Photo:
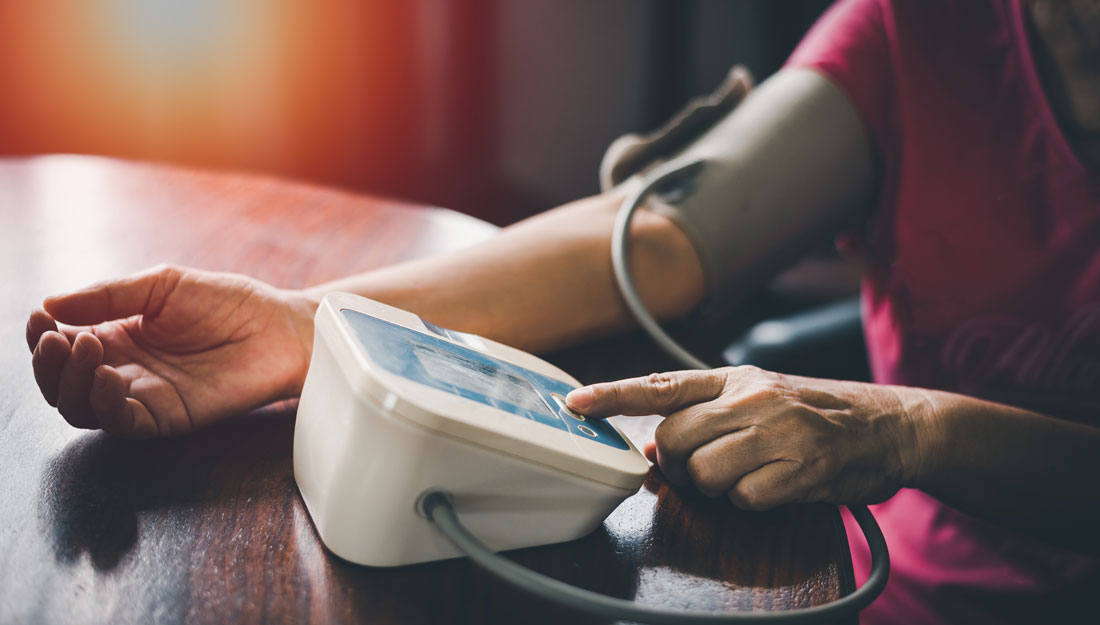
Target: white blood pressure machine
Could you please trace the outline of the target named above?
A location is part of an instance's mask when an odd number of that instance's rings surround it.
[[[509,549],[571,540],[590,533],[624,499],[636,492],[649,468],[647,461],[610,421],[587,419],[566,409],[563,396],[580,384],[561,370],[529,354],[483,338],[439,328],[410,313],[353,295],[334,293],[325,297],[317,314],[314,354],[303,390],[294,437],[294,472],[302,495],[324,544],[343,559],[371,566],[397,566],[463,555],[417,511],[419,497],[434,490],[450,493],[468,528],[494,549]]]
[[[333,293],[325,297],[316,315],[314,351],[300,401],[294,439],[294,473],[302,496],[323,543],[339,557],[365,566],[397,566],[465,555],[493,575],[542,598],[604,618],[649,623],[808,623],[849,617],[868,605],[884,588],[889,567],[883,536],[865,506],[849,506],[872,548],[872,572],[867,582],[853,594],[826,605],[775,613],[732,613],[684,612],[654,608],[573,587],[520,566],[495,551],[566,541],[580,537],[595,529],[622,500],[636,492],[650,467],[644,457],[612,423],[572,413],[563,398],[580,384],[563,371],[534,356],[484,338],[440,328],[411,313],[353,295]],[[629,220],[651,190],[677,184],[694,198],[717,194],[725,167],[711,132],[679,156],[636,180],[619,214],[612,245],[612,259],[623,298],[642,326],[672,354],[689,367],[706,366],[674,343],[649,315],[635,291],[627,264]],[[836,89],[798,78],[791,89],[819,89],[824,108],[836,105]],[[812,147],[792,151],[790,158],[812,158]],[[824,177],[834,181],[842,175],[822,172]]]

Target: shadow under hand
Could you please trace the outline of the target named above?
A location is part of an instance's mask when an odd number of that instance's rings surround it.
[[[730,586],[751,590],[754,595],[767,594],[769,603],[789,603],[785,608],[803,607],[838,598],[852,590],[851,562],[843,523],[835,506],[827,504],[792,504],[764,512],[749,512],[738,509],[725,497],[709,498],[690,487],[673,487],[653,468],[642,487],[655,495],[652,528],[639,559],[646,565],[696,577],[723,581]],[[753,605],[741,605],[740,609],[750,609]],[[680,585],[669,580],[671,588]]]
[[[137,441],[118,439],[97,431],[76,439],[53,459],[42,476],[39,502],[40,518],[45,519],[56,559],[71,564],[87,552],[95,569],[108,572],[118,566],[139,542],[139,525],[156,534],[176,534],[175,540],[188,540],[189,529],[177,519],[181,508],[215,507],[272,490],[293,491],[291,456],[295,405],[285,402],[242,416],[231,418],[222,424],[180,438]],[[170,522],[142,523],[143,515],[154,515]]]

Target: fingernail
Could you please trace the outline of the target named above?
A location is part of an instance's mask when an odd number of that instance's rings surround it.
[[[571,407],[582,410],[589,408],[592,404],[594,399],[594,393],[589,387],[581,387],[568,393],[566,400]]]

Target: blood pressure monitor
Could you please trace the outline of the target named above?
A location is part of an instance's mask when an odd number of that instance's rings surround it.
[[[636,492],[650,467],[640,452],[610,421],[586,418],[567,409],[563,397],[580,383],[566,373],[531,354],[479,337],[438,327],[408,312],[351,294],[333,293],[325,297],[316,315],[313,359],[303,387],[294,436],[294,472],[302,497],[324,544],[336,555],[356,563],[374,566],[393,566],[462,556],[417,510],[418,499],[429,490],[446,491],[469,530],[494,549],[502,550],[571,540],[591,532],[624,499]]]

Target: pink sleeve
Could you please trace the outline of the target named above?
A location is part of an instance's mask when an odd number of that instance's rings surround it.
[[[889,9],[879,0],[839,0],[815,23],[788,60],[786,66],[811,68],[826,76],[847,94],[865,124],[871,140],[880,157],[891,151],[894,143],[888,133],[894,126],[896,109],[890,40],[890,34],[884,14]]]

